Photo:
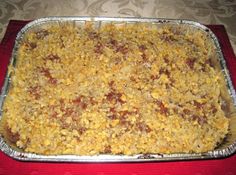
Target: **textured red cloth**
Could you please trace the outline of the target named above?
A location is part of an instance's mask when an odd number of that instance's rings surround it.
[[[54,174],[61,175],[84,174],[88,174],[95,173],[100,175],[111,174],[129,174],[133,175],[144,174],[163,174],[167,175],[171,174],[188,175],[186,174],[205,175],[218,175],[216,174],[232,175],[236,174],[236,155],[231,156],[223,159],[209,160],[183,161],[167,162],[136,163],[55,163],[33,162],[23,162],[15,160],[11,158],[0,152],[0,175],[6,174],[9,175],[17,174],[18,175],[37,175]],[[2,85],[14,42],[17,32],[28,22],[24,21],[15,21],[13,19],[9,24],[5,36],[0,45],[0,87]],[[225,29],[223,25],[209,25],[208,27],[216,34],[219,39],[228,66],[235,86],[236,88],[236,60]]]

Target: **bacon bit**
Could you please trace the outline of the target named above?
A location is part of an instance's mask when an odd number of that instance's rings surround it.
[[[159,74],[163,74],[167,75],[168,78],[170,78],[170,72],[167,70],[162,68],[159,70]]]
[[[196,101],[193,101],[195,107],[199,108],[197,109],[202,109],[206,103],[200,103]]]
[[[123,54],[127,54],[129,50],[128,49],[124,44],[122,45],[120,45],[116,46],[116,52],[121,52]]]
[[[140,45],[139,48],[140,51],[143,52],[148,48],[144,45]]]
[[[103,52],[103,46],[101,42],[98,42],[95,46],[94,52],[98,54],[102,54]]]
[[[98,103],[99,102],[95,101],[96,100],[92,97],[89,97],[89,102],[92,104],[90,105],[94,105]]]
[[[60,121],[61,123],[60,124],[63,130],[64,129],[68,129],[70,126],[70,124],[66,123],[64,118],[61,118]]]
[[[24,44],[27,49],[32,50],[36,48],[37,46],[37,44],[32,42],[25,42]]]
[[[183,112],[185,115],[190,115],[191,113],[192,112],[188,109],[184,109]]]
[[[127,117],[125,116],[130,115],[134,113],[135,112],[124,110],[126,111],[121,111],[117,112],[119,113],[121,117]]]
[[[124,102],[121,98],[122,94],[120,93],[114,92],[113,90],[106,95],[106,99],[109,101],[113,101],[118,102],[123,104]]]
[[[108,83],[108,84],[111,89],[114,90],[114,82],[115,84],[114,80],[113,80]]]
[[[168,42],[174,41],[176,39],[172,38],[174,37],[166,34],[168,33],[163,32],[163,34],[160,38],[165,41]]]
[[[116,109],[113,107],[112,107],[109,109],[111,113],[116,113]]]
[[[114,47],[116,47],[118,44],[117,40],[111,39],[109,43]]]
[[[198,122],[201,126],[202,125],[205,123],[206,123],[206,118],[201,116],[195,115],[191,115],[191,119]]]
[[[113,119],[117,119],[117,116],[114,114],[106,116],[110,119],[115,120]]]
[[[167,115],[168,111],[168,107],[167,109],[161,101],[158,101],[156,102],[160,109],[160,113],[166,115]]]
[[[150,79],[151,78],[153,80],[159,79],[160,76],[158,75],[151,75]]]
[[[113,152],[111,150],[111,146],[109,145],[107,146],[105,146],[104,151],[105,154]]]
[[[52,118],[57,118],[58,114],[58,113],[54,111],[52,115],[51,114]]]
[[[213,114],[215,114],[217,112],[217,108],[213,105],[211,105],[211,109]]]
[[[83,96],[79,96],[81,97],[78,97],[72,101],[74,103],[78,105],[81,103],[82,99]]]
[[[117,94],[113,92],[109,92],[106,96],[106,98],[108,101],[117,100]],[[121,97],[119,94],[118,98]]]
[[[126,118],[124,117],[120,117],[119,120],[121,125],[124,125],[131,126],[131,122],[126,120]],[[128,127],[127,128],[128,130]]]
[[[139,131],[140,130],[142,132],[147,132],[148,133],[152,131],[150,127],[146,124],[143,122],[140,122],[136,123],[136,125]]]
[[[87,128],[83,127],[80,127],[78,130],[79,134],[82,135],[85,131],[86,133]]]
[[[99,34],[97,32],[93,31],[93,32],[88,33],[89,38],[92,39],[96,39],[100,38]]]
[[[33,86],[29,87],[28,92],[37,100],[41,97],[40,94],[40,87],[39,86],[31,87]]]
[[[193,69],[194,68],[194,64],[196,60],[195,58],[190,58],[186,60],[186,63],[190,69]]]
[[[57,84],[57,79],[56,79],[52,77],[50,72],[49,69],[42,68],[40,72],[46,77],[48,78],[50,83],[54,85]]]
[[[117,119],[118,117],[117,116],[116,109],[113,107],[112,106],[109,110],[111,114],[112,115],[108,115],[107,117],[113,120],[113,119]]]
[[[145,55],[145,50],[148,48],[144,45],[140,45],[139,48],[139,49],[142,53],[142,55],[141,55],[143,60],[146,61],[148,60],[146,53]]]
[[[45,58],[45,60],[49,60],[53,61],[60,60],[60,57],[56,55],[51,54],[49,55]]]
[[[7,138],[8,138],[10,142],[15,144],[20,138],[20,136],[18,132],[14,133],[13,133],[9,127],[6,127]]]
[[[47,30],[43,29],[41,30],[36,32],[35,35],[36,33],[36,38],[38,39],[42,39],[46,37],[48,34],[49,36],[49,32]]]
[[[49,69],[42,68],[40,72],[45,76],[48,78],[51,78],[51,73],[50,75]]]
[[[51,78],[50,80],[49,78],[49,82],[54,85],[57,84],[57,80],[55,78]]]
[[[81,97],[78,97],[72,101],[72,102],[84,110],[86,109],[88,105],[86,103],[84,100],[84,96],[79,96]]]
[[[164,58],[164,62],[168,64],[169,62],[168,58],[164,57],[163,60]]]
[[[65,116],[71,116],[72,113],[74,113],[74,110],[70,108],[67,108],[63,111]]]
[[[80,104],[80,106],[84,111],[87,107],[87,104],[83,102]]]
[[[143,60],[145,61],[143,62],[147,62],[148,60],[148,58],[146,54],[144,53],[141,55]]]

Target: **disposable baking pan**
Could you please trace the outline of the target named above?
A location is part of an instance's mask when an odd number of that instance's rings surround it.
[[[159,161],[187,160],[200,159],[210,159],[221,158],[229,156],[233,154],[236,150],[236,118],[232,117],[230,121],[230,132],[227,136],[225,140],[220,146],[213,150],[208,152],[202,153],[189,153],[167,154],[141,154],[128,156],[126,155],[110,155],[104,154],[93,156],[65,155],[44,155],[29,153],[23,151],[13,147],[8,144],[4,137],[0,135],[0,150],[9,156],[15,159],[25,161],[43,161],[66,162],[136,162]],[[26,25],[18,34],[16,38],[14,47],[12,53],[11,59],[9,65],[14,66],[17,59],[18,50],[19,46],[23,39],[25,34],[30,31],[34,30],[45,25],[48,25],[56,23],[62,23],[66,22],[78,24],[82,24],[88,21],[92,21],[99,27],[103,23],[148,23],[156,25],[164,25],[168,24],[179,25],[186,25],[192,28],[204,31],[208,35],[210,40],[212,40],[215,46],[217,58],[224,76],[228,90],[228,92],[231,98],[234,107],[236,104],[236,97],[234,88],[231,81],[229,72],[227,68],[225,60],[223,55],[218,41],[216,37],[210,29],[203,25],[199,23],[193,21],[185,20],[165,19],[149,18],[120,18],[98,17],[48,17],[35,20]],[[4,84],[1,91],[0,102],[0,121],[2,118],[3,106],[4,100],[8,93],[8,89],[11,82],[11,77],[10,73],[7,73],[5,79]]]

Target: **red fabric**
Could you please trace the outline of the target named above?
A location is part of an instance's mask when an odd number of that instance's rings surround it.
[[[61,175],[84,174],[88,174],[95,173],[100,175],[111,174],[129,174],[133,175],[144,174],[167,174],[165,175],[174,174],[185,175],[190,174],[201,175],[218,175],[216,174],[232,175],[236,174],[236,155],[231,156],[223,159],[207,160],[185,161],[163,162],[139,163],[55,163],[33,162],[23,162],[15,160],[11,158],[0,152],[0,175],[4,175],[6,174],[11,175],[15,174],[20,175],[27,175],[25,174],[37,175],[54,174]],[[0,88],[3,82],[7,66],[11,53],[15,38],[17,33],[27,22],[21,21],[10,21],[5,36],[0,45]],[[236,84],[236,60],[226,32],[224,26],[220,25],[209,25],[208,27],[216,34],[219,39],[226,60],[235,86]]]

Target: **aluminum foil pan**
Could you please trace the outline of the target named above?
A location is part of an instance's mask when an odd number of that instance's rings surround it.
[[[226,157],[232,155],[236,150],[236,131],[234,131],[236,127],[236,119],[231,120],[230,126],[231,132],[227,137],[225,142],[220,146],[214,150],[208,152],[202,153],[198,153],[190,154],[192,153],[168,154],[142,154],[129,156],[123,155],[103,155],[89,156],[67,155],[42,155],[24,152],[18,149],[11,147],[1,135],[0,138],[0,150],[9,156],[15,159],[25,161],[43,161],[66,162],[136,162],[159,161],[188,160],[199,159],[212,159]],[[19,45],[23,39],[24,34],[25,34],[29,31],[46,24],[65,22],[83,23],[87,21],[94,21],[98,26],[102,23],[107,23],[111,22],[116,23],[130,23],[143,22],[153,24],[169,24],[186,25],[206,32],[215,45],[216,51],[220,64],[222,71],[224,75],[228,90],[229,94],[232,98],[233,106],[236,106],[236,96],[235,91],[230,78],[229,72],[226,65],[225,60],[223,55],[218,41],[216,37],[210,29],[203,25],[199,23],[187,20],[162,19],[152,18],[119,18],[97,17],[48,17],[35,20],[26,25],[18,34],[16,38],[14,47],[12,53],[11,60],[9,64],[14,66],[16,61],[17,53]],[[11,74],[7,73],[5,79],[3,87],[1,91],[0,102],[0,121],[2,117],[2,109],[5,97],[7,96],[9,84],[10,84],[10,75]]]

